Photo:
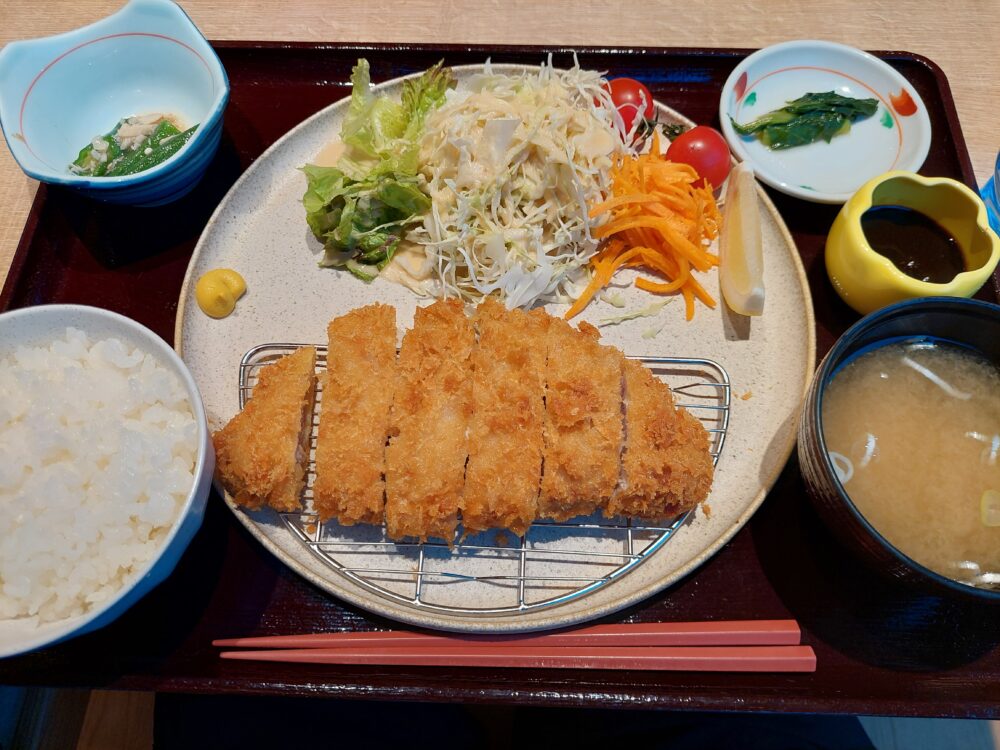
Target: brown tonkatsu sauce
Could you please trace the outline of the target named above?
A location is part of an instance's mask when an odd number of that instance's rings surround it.
[[[958,274],[967,270],[962,252],[953,236],[928,216],[914,209],[896,205],[885,205],[870,208],[862,215],[861,226],[869,245],[878,253],[887,258],[902,272],[915,279],[932,283],[948,283]]]

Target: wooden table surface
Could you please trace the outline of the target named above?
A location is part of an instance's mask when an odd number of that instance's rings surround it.
[[[996,111],[1000,96],[1000,73],[989,65],[997,63],[995,44],[1000,37],[1000,8],[994,0],[955,0],[946,7],[920,0],[806,0],[755,0],[737,5],[713,0],[671,4],[640,0],[588,4],[563,0],[518,0],[467,2],[452,0],[374,0],[362,3],[339,0],[245,0],[236,6],[225,0],[184,0],[181,4],[209,39],[458,43],[728,47],[755,48],[795,38],[828,39],[867,49],[904,50],[926,56],[940,65],[949,78],[979,185],[989,179],[1000,142]],[[4,0],[0,5],[0,46],[17,39],[44,36],[70,30],[114,12],[121,4],[120,0]],[[22,174],[5,146],[0,152],[0,283],[4,281],[38,183]]]

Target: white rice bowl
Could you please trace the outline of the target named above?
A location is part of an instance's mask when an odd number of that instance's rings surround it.
[[[215,464],[199,393],[181,360],[159,337],[130,319],[96,308],[53,304],[0,315],[0,469],[0,657],[20,653],[105,625],[168,575],[201,522]]]

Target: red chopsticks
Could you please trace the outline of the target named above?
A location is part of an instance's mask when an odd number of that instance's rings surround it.
[[[332,633],[215,640],[213,646],[271,648],[279,650],[223,651],[221,657],[227,659],[328,664],[610,669],[747,672],[815,672],[816,657],[811,647],[799,645],[800,629],[793,620],[603,625],[543,635],[487,636],[450,636],[398,631],[358,633]]]
[[[271,636],[214,640],[212,645],[232,647],[268,647],[333,648],[355,646],[393,646],[422,644],[501,643],[525,646],[597,646],[731,646],[798,645],[801,635],[798,623],[792,620],[761,620],[756,621],[680,622],[597,625],[569,631],[541,634],[526,634],[502,636],[446,635],[399,631],[355,632]]]
[[[222,652],[222,658],[267,661],[334,664],[548,668],[631,670],[745,672],[815,672],[815,654],[809,646],[703,647],[573,647],[564,648],[511,646],[506,644],[466,645],[462,646],[323,648],[258,651]]]

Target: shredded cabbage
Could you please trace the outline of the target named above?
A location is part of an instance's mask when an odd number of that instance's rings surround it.
[[[428,117],[420,146],[420,171],[432,200],[431,209],[406,238],[422,247],[433,274],[421,289],[433,296],[456,296],[473,303],[496,291],[509,308],[574,299],[588,279],[587,264],[599,245],[591,233],[588,205],[600,201],[609,193],[609,172],[614,156],[627,151],[623,122],[605,89],[600,72],[582,70],[577,61],[569,71],[553,68],[551,58],[537,71],[512,76],[494,72],[488,60],[482,73],[471,78],[465,98],[449,91],[447,103]]]
[[[620,292],[609,293],[606,291],[601,293],[600,298],[603,301],[617,308],[624,308],[626,305],[626,301],[624,295]]]
[[[642,308],[630,311],[619,315],[601,318],[597,326],[612,325],[616,325],[623,322],[639,318],[655,316],[662,308],[674,300],[673,296],[662,301],[651,303]]]
[[[666,324],[664,323],[657,326],[652,327],[644,331],[640,336],[644,339],[651,339],[656,338],[659,334],[664,328]]]

